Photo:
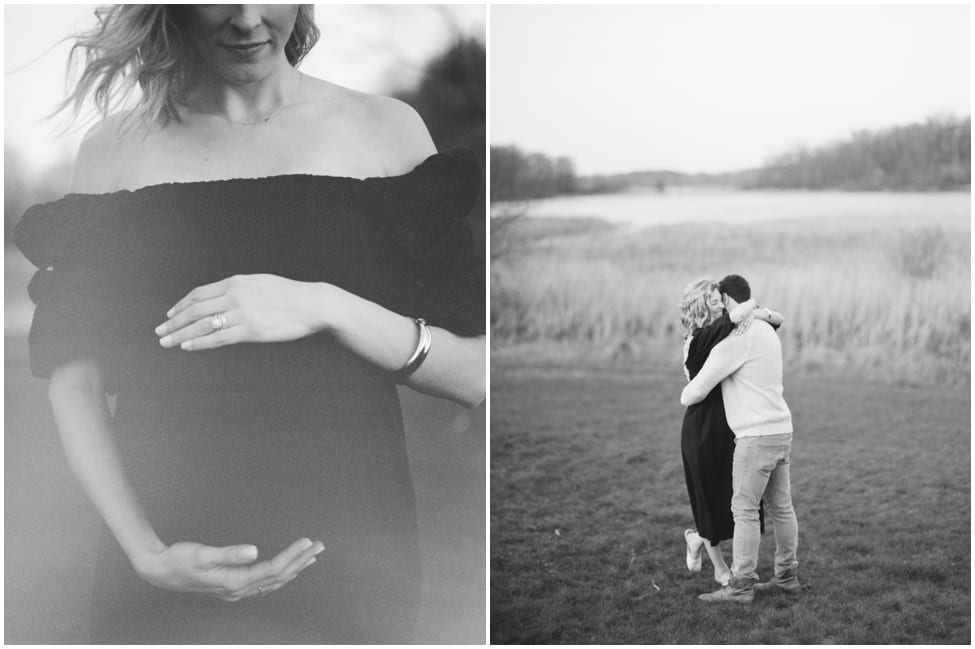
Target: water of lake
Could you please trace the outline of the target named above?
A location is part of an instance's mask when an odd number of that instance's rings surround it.
[[[716,223],[747,224],[773,220],[778,221],[791,219],[829,221],[839,225],[913,225],[938,224],[946,229],[970,231],[971,192],[915,193],[843,192],[699,191],[674,191],[663,193],[644,191],[616,194],[563,197],[533,201],[527,204],[527,215],[535,217],[596,218],[615,223],[643,226],[688,223]]]

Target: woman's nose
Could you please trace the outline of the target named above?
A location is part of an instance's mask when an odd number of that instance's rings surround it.
[[[234,10],[230,18],[230,25],[241,31],[249,32],[257,28],[261,22],[261,16],[259,6],[244,4],[242,5],[234,5]]]

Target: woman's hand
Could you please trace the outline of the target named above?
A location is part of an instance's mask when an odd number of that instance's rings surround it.
[[[751,312],[742,320],[736,325],[735,330],[735,335],[740,335],[744,334],[748,330],[755,319],[754,312]]]
[[[756,318],[764,321],[775,327],[780,326],[784,321],[782,315],[775,311],[765,308],[755,306],[748,314],[736,327],[735,331],[736,335],[741,335],[745,333]]]
[[[756,299],[752,298],[742,303],[738,304],[728,312],[729,317],[733,323],[738,324],[742,322],[753,314],[754,310],[757,306]]]
[[[135,567],[141,577],[153,585],[170,590],[211,595],[227,601],[236,601],[244,597],[263,595],[278,589],[295,578],[303,570],[316,562],[315,556],[325,548],[321,543],[302,538],[270,560],[257,563],[257,547],[242,545],[219,548],[188,542],[175,543],[158,552],[142,558]]]
[[[294,281],[279,276],[267,274],[234,276],[194,289],[167,312],[168,320],[155,329],[162,346],[167,348],[179,345],[183,350],[202,350],[244,342],[278,342],[294,340],[313,334],[321,329],[322,293],[325,284]]]
[[[203,350],[244,342],[278,342],[294,340],[319,332],[326,332],[347,349],[381,369],[394,373],[401,370],[417,346],[417,326],[411,317],[406,317],[328,283],[293,281],[271,274],[235,276],[193,289],[167,313],[168,320],[155,329],[163,347],[179,346],[185,350]],[[405,384],[424,393],[451,399],[469,407],[479,404],[485,396],[485,337],[463,338],[436,327],[431,327],[433,340],[429,356]]]

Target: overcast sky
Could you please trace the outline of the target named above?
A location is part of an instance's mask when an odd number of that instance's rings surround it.
[[[760,166],[769,156],[798,143],[817,145],[843,138],[856,129],[873,129],[919,121],[935,113],[970,114],[970,7],[964,6],[578,6],[492,6],[491,11],[491,144],[514,144],[525,150],[571,157],[580,173],[609,173],[654,169],[705,173]]]
[[[322,33],[320,41],[303,62],[301,69],[309,74],[367,92],[388,93],[413,83],[429,58],[444,49],[457,31],[484,39],[485,8],[478,5],[403,6],[379,5],[316,5],[316,21]],[[94,26],[94,5],[24,5],[4,7],[4,44],[5,142],[21,151],[30,165],[38,167],[50,164],[56,156],[73,156],[83,132],[56,139],[59,122],[41,119],[64,97],[65,65],[71,44],[58,42],[70,34]]]

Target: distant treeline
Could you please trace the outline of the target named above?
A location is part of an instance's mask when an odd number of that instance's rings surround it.
[[[490,152],[491,162],[490,181],[491,201],[501,201],[543,198],[561,194],[570,194],[577,192],[577,179],[572,161],[566,157],[550,158],[540,153],[526,153],[513,146],[492,146]]]
[[[565,157],[551,158],[539,153],[526,153],[513,146],[495,146],[491,148],[491,201],[538,199],[563,194],[586,194],[620,192],[632,189],[649,189],[663,192],[673,186],[722,186],[743,189],[938,190],[963,189],[970,186],[971,151],[971,117],[930,117],[926,122],[876,131],[856,131],[846,140],[815,148],[799,147],[773,157],[761,168],[717,174],[692,174],[663,170],[641,171],[610,175],[576,176],[572,160]]]
[[[454,41],[441,53],[428,62],[416,88],[396,93],[396,97],[413,106],[422,117],[439,151],[446,151],[456,148],[467,148],[475,153],[483,170],[486,161],[486,51],[484,43],[475,38],[457,35]],[[486,189],[482,185],[476,204],[468,216],[475,239],[475,248],[480,251],[486,251],[484,231],[487,198]]]
[[[847,140],[812,149],[800,147],[774,157],[761,169],[746,187],[759,188],[877,190],[943,190],[970,187],[971,155],[971,117],[961,118],[949,117],[931,117],[924,123],[896,127],[880,131],[857,131]]]

